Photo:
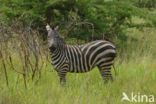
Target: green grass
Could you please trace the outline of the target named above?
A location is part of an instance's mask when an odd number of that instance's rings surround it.
[[[156,49],[154,48],[156,44],[155,43],[156,36],[155,35],[155,31],[149,33],[150,31],[139,32],[135,30],[130,30],[132,34],[128,34],[137,39],[137,42],[130,39],[128,40],[126,45],[127,47],[124,54],[124,57],[118,56],[116,60],[115,66],[118,73],[118,75],[113,77],[115,78],[113,83],[104,84],[100,75],[97,68],[87,73],[79,74],[67,74],[67,83],[65,87],[60,86],[57,74],[55,71],[51,71],[51,66],[50,64],[42,70],[42,75],[40,79],[36,82],[30,80],[32,79],[27,79],[27,89],[25,89],[22,76],[14,72],[13,70],[8,70],[9,88],[6,86],[4,74],[2,69],[0,70],[0,104],[132,104],[134,103],[125,101],[123,103],[121,100],[122,96],[122,92],[126,92],[130,96],[131,92],[149,95],[153,95],[156,97],[156,59],[152,56],[155,56]],[[17,70],[20,66],[20,64],[18,68],[18,59],[17,62],[15,60]],[[145,39],[141,38],[145,36],[147,37]],[[1,64],[0,68],[3,69]],[[147,103],[140,103],[143,104],[149,104]],[[129,58],[125,57],[129,55]],[[145,34],[148,33],[148,36]],[[156,99],[154,104],[156,103]],[[19,79],[18,76],[19,75]]]
[[[156,73],[155,69],[156,67],[155,63],[156,61],[151,60],[151,59],[147,57],[143,60],[139,60],[126,62],[121,64],[117,66],[116,67],[118,71],[118,75],[115,77],[115,81],[112,83],[104,84],[97,69],[96,68],[92,71],[88,73],[80,74],[68,74],[67,79],[67,84],[65,87],[61,87],[59,84],[58,78],[56,72],[51,72],[47,71],[50,70],[50,65],[42,74],[42,76],[40,80],[36,83],[29,81],[27,90],[24,86],[22,78],[19,79],[17,84],[17,75],[15,75],[15,73],[10,72],[9,75],[9,79],[10,85],[8,89],[6,85],[5,84],[1,79],[0,88],[0,103],[3,104],[96,104],[94,103],[101,104],[121,104],[121,103],[125,104],[129,104],[131,103],[121,102],[122,92],[127,92],[125,93],[130,94],[132,92],[136,93],[140,92],[141,94],[154,95],[156,96],[156,89],[155,91],[156,85],[155,83],[156,79]]]

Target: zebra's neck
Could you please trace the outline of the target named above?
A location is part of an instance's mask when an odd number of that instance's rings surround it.
[[[57,53],[61,52],[65,51],[66,47],[66,45],[64,44],[58,44],[57,46],[53,46],[49,47],[49,49],[52,55],[59,54]]]
[[[55,70],[59,70],[62,66],[64,63],[65,61],[66,63],[66,53],[65,55],[66,51],[66,47],[65,44],[59,44],[58,47],[51,47],[51,51],[50,49],[51,53],[52,62],[53,66],[54,64]]]
[[[54,44],[53,45],[49,47],[50,51],[50,52],[55,53],[53,52],[59,50],[62,51],[65,47],[66,45],[64,41],[61,37],[57,36],[58,37],[54,37]]]

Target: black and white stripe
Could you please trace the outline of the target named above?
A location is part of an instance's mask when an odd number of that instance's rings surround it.
[[[65,43],[61,37],[60,37],[55,29],[51,29],[51,28],[47,26],[48,34],[48,40],[50,52],[52,53],[51,58],[52,56],[52,63],[60,78],[61,83],[66,81],[65,77],[67,72],[78,73],[82,73],[87,72],[91,70],[95,67],[97,66],[98,67],[101,74],[102,78],[106,81],[110,79],[112,80],[111,67],[113,65],[116,54],[115,46],[111,43],[109,41],[101,40],[94,41],[83,45],[78,46],[74,45],[69,45],[65,44]]]

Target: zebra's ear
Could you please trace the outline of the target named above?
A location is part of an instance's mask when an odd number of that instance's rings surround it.
[[[46,30],[49,31],[51,30],[51,28],[49,24],[46,25]]]
[[[59,26],[56,26],[54,29],[56,32],[59,28]]]

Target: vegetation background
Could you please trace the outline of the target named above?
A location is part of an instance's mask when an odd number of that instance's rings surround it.
[[[156,98],[156,58],[156,42],[155,44],[156,36],[156,0],[0,0],[0,104],[96,104],[131,104],[134,102],[121,101],[123,91],[130,96],[131,92],[138,94],[154,95]],[[68,74],[66,87],[60,87],[57,75],[50,63],[50,59],[46,39],[47,34],[45,28],[46,23],[48,23],[53,27],[57,25],[60,27],[59,32],[68,44],[80,44],[99,39],[104,39],[112,41],[117,47],[118,55],[116,59],[115,65],[117,72],[117,76],[112,69],[115,80],[113,83],[104,84],[97,69],[87,73],[81,74]],[[147,104],[145,99],[143,103]]]

